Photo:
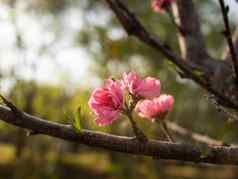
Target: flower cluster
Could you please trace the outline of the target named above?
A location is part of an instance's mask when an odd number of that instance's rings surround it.
[[[160,80],[152,77],[148,77],[142,80],[134,71],[129,73],[124,73],[121,80],[113,80],[111,79],[107,80],[103,87],[96,88],[93,92],[89,100],[89,107],[93,110],[97,117],[95,122],[99,125],[106,125],[110,124],[115,120],[116,120],[119,114],[124,111],[128,111],[125,106],[129,107],[128,106],[124,96],[125,92],[127,92],[135,104],[135,110],[141,117],[151,119],[152,121],[157,118],[164,119],[167,114],[172,108],[174,100],[171,95],[160,94]]]
[[[152,9],[157,12],[163,13],[169,10],[169,8],[171,4],[174,0],[152,0]]]

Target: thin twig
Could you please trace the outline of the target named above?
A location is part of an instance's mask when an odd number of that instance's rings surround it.
[[[172,23],[176,28],[179,33],[184,36],[185,36],[185,31],[176,21],[174,15],[171,10],[167,12],[168,15]]]
[[[6,106],[10,108],[14,113],[17,117],[21,118],[22,112],[11,102],[4,97],[4,96],[0,94],[0,98]]]
[[[175,141],[169,131],[167,127],[167,126],[166,122],[162,121],[159,123],[162,125],[159,125],[166,136],[169,141],[175,143]]]
[[[229,11],[229,6],[225,5],[225,4],[224,0],[219,0],[220,5],[222,14],[223,16],[224,25],[225,27],[224,34],[226,38],[230,51],[231,57],[233,64],[234,71],[236,75],[236,83],[238,86],[238,64],[236,52],[234,46],[232,39],[232,35],[231,30],[229,24],[229,19],[228,15]]]
[[[171,130],[180,135],[183,136],[190,138],[196,142],[201,143],[212,146],[238,146],[235,144],[228,144],[220,140],[217,140],[210,137],[206,135],[200,134],[187,129],[173,122],[167,121],[167,127]]]
[[[126,114],[132,126],[133,131],[136,137],[136,140],[137,138],[140,142],[144,142],[143,143],[148,141],[148,140],[146,136],[137,125],[133,118],[131,113],[128,113]]]
[[[219,112],[223,113],[224,115],[228,117],[230,123],[231,122],[238,122],[238,118],[237,114],[233,113],[229,111],[224,107],[219,104],[214,96],[210,95],[205,97],[207,98],[206,99],[212,103],[218,111]]]
[[[232,36],[234,48],[235,48],[236,53],[237,55],[238,49],[238,23],[235,30],[236,31],[234,31]],[[230,49],[229,51],[229,46],[225,47],[223,54],[223,58],[225,61],[230,60],[231,60]]]

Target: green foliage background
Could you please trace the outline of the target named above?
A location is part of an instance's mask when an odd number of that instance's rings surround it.
[[[91,72],[101,81],[110,76],[119,77],[125,71],[136,71],[143,76],[155,76],[161,79],[163,92],[174,95],[176,101],[174,109],[168,119],[189,129],[229,143],[235,143],[238,135],[236,128],[233,124],[225,122],[226,117],[219,113],[206,99],[204,91],[190,81],[180,79],[177,75],[175,66],[167,62],[162,55],[131,37],[127,37],[115,18],[103,1],[93,0],[30,0],[26,2],[30,14],[40,18],[44,17],[51,18],[52,28],[60,39],[66,35],[59,31],[64,27],[61,22],[63,14],[67,13],[70,8],[77,8],[83,15],[81,20],[83,23],[82,28],[74,33],[72,45],[82,47],[89,55],[93,62]],[[147,157],[140,157],[117,153],[79,145],[44,136],[37,136],[26,137],[26,131],[5,124],[0,122],[0,178],[50,179],[66,178],[70,179],[79,178],[104,178],[108,179],[115,178],[146,178],[150,179],[159,178],[195,178],[237,178],[238,174],[235,167],[192,164],[180,162],[153,160]],[[101,131],[123,135],[133,135],[127,120],[122,117],[111,126],[99,127],[95,125],[93,115],[88,107],[87,102],[92,89],[82,86],[78,88],[63,83],[58,86],[40,83],[36,81],[28,81],[21,78],[15,73],[1,73],[1,82],[10,78],[14,82],[6,94],[19,108],[29,113],[46,119],[64,123],[72,123],[74,111],[80,106],[82,111],[81,124],[82,128]],[[154,13],[150,10],[150,1],[129,0],[128,3],[130,7],[150,31],[160,35],[164,42],[170,45],[173,50],[179,53],[175,29],[167,16]],[[213,1],[199,0],[195,1],[198,6],[201,17],[202,26],[210,53],[214,56],[221,57],[225,43],[220,33],[222,29],[222,22],[217,4]],[[149,137],[165,140],[157,125],[137,118],[138,124]],[[13,12],[18,0],[3,0],[0,4],[12,7]],[[18,33],[16,47],[24,50],[24,41]],[[179,136],[175,136],[177,141],[199,145],[188,139],[184,139]],[[50,53],[47,48],[41,49],[41,53]]]

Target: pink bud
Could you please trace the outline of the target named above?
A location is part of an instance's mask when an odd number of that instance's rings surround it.
[[[106,125],[110,124],[115,120],[116,120],[122,108],[123,104],[123,91],[121,85],[118,81],[114,81],[110,79],[109,79],[103,87],[97,88],[93,91],[88,103],[91,109],[93,110],[97,117],[95,122],[99,125]]]
[[[135,73],[131,72],[129,73],[124,73],[123,75],[123,79],[122,81],[124,88],[127,88],[129,92],[133,95],[137,97],[150,98],[158,97],[160,94],[160,80],[152,77],[148,77],[144,79],[142,79]]]
[[[153,120],[155,118],[157,118],[164,119],[167,114],[167,113],[171,111],[173,106],[174,100],[173,96],[164,94],[159,97],[152,100],[144,100],[137,103],[136,110],[138,112],[139,116]]]
[[[152,7],[154,11],[158,12],[163,13],[167,11],[168,11],[168,9],[170,5],[174,0],[153,0],[152,3]]]

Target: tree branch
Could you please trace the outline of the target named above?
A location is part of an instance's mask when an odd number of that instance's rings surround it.
[[[233,67],[236,77],[236,83],[238,86],[238,64],[237,57],[234,45],[233,46],[232,35],[229,24],[228,11],[229,13],[229,6],[225,5],[225,4],[224,0],[219,0],[220,5],[223,17],[224,25],[225,27],[224,34],[226,38],[229,48],[230,54],[231,54],[231,58],[233,63]]]
[[[186,77],[190,78],[209,92],[215,95],[223,105],[238,109],[238,104],[226,96],[222,94],[217,90],[210,85],[208,81],[208,80],[203,79],[194,74],[190,64],[178,56],[164,45],[163,45],[158,37],[149,33],[130,10],[119,0],[105,0],[109,6],[113,11],[116,15],[118,19],[128,34],[129,35],[133,35],[146,44],[151,47],[159,51],[172,62],[182,70]]]
[[[15,113],[6,107],[0,106],[0,119],[10,124],[33,131],[37,133],[46,135],[66,140],[67,141],[75,142],[89,146],[93,147],[97,147],[113,151],[143,156],[149,156],[167,160],[176,160],[183,161],[200,163],[223,164],[227,164],[238,165],[238,147],[212,146],[207,146],[205,150],[196,146],[187,144],[171,143],[154,140],[149,140],[145,143],[142,143],[132,137],[117,136],[100,132],[95,132],[83,129],[81,133],[77,133],[71,126],[45,120],[22,112],[22,116],[15,115]]]
[[[193,0],[178,0],[173,4],[172,9],[176,23],[181,30],[178,31],[178,36],[181,52],[183,59],[191,61],[196,65],[200,65],[201,67],[202,62],[208,58],[208,55],[205,43],[204,37],[201,31],[200,25],[200,21],[198,16],[197,9],[195,8]]]
[[[196,142],[209,145],[212,146],[238,146],[234,144],[230,145],[229,145],[222,141],[214,139],[208,136],[197,133],[194,132],[184,128],[173,122],[171,122],[167,121],[167,125],[169,129],[182,136],[184,136],[190,138]]]
[[[233,38],[232,36],[233,42],[234,47],[235,49],[237,55],[238,53],[238,24],[234,33],[233,34]],[[232,62],[231,55],[229,48],[230,47],[226,47],[224,51],[224,55],[223,55],[225,60],[228,60]]]

